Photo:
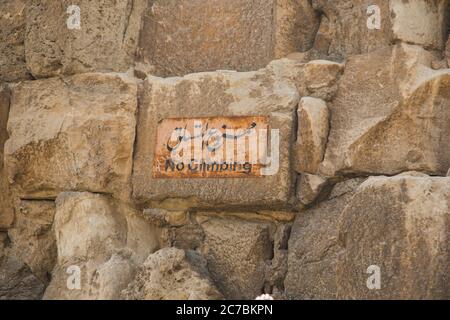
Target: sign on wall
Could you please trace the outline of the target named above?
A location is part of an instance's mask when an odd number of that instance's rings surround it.
[[[152,172],[153,178],[222,178],[245,177],[256,177],[261,176],[261,168],[267,155],[268,135],[268,117],[258,116],[243,116],[239,117],[178,118],[164,119],[158,124],[156,145]]]

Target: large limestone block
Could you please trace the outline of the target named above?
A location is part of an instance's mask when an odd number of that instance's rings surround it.
[[[45,289],[45,284],[41,281],[31,272],[30,268],[19,259],[14,253],[6,249],[2,256],[0,253],[0,300],[36,300],[41,299]]]
[[[60,194],[56,200],[57,211],[56,212],[54,226],[58,250],[58,263],[63,263],[74,258],[82,260],[91,259],[105,259],[110,256],[116,250],[122,248],[126,241],[126,219],[116,208],[110,198],[98,194],[69,192]]]
[[[53,201],[22,201],[19,206],[13,226],[8,232],[12,249],[19,258],[28,266],[35,276],[39,278],[44,283],[48,283],[52,271],[56,261],[56,243],[54,233],[52,229],[53,220],[55,212],[55,205]]]
[[[294,299],[335,299],[337,294],[336,277],[336,267],[338,258],[341,251],[338,240],[339,224],[344,208],[350,201],[355,191],[365,179],[357,178],[336,184],[331,192],[325,200],[314,207],[298,214],[294,223],[289,240],[288,251],[288,271],[284,282],[286,298]]]
[[[10,180],[23,198],[55,198],[61,192],[67,190],[113,193],[126,196],[129,191],[127,185],[131,173],[133,145],[135,136],[135,115],[137,104],[137,85],[126,77],[114,74],[93,74],[74,75],[73,77],[24,82],[14,87],[12,91],[12,100],[8,125],[10,137],[5,146],[5,163]]]
[[[293,125],[295,108],[299,100],[299,95],[294,83],[283,78],[271,69],[263,69],[257,72],[247,72],[243,73],[228,71],[192,74],[181,78],[166,78],[148,77],[143,86],[140,107],[133,177],[133,194],[138,201],[162,205],[176,202],[186,207],[192,207],[247,206],[286,207],[293,194],[293,183],[290,162],[291,144],[293,140]],[[238,117],[240,116],[258,116],[267,117],[268,135],[274,137],[270,143],[266,143],[267,152],[262,148],[257,147],[259,154],[266,153],[268,157],[264,171],[254,171],[257,176],[226,178],[222,177],[198,178],[155,178],[152,171],[156,152],[158,126],[162,120],[177,118],[201,120],[205,129],[204,117]],[[272,142],[277,141],[275,136],[278,132],[279,149]],[[278,149],[279,161],[276,160]]]
[[[309,0],[276,0],[276,12],[275,51],[275,58],[281,58],[293,52],[303,52],[309,50],[313,45],[320,22],[320,16],[318,12],[314,10]]]
[[[227,299],[253,299],[263,293],[265,284],[265,272],[268,268],[273,252],[273,246],[271,242],[270,228],[269,224],[239,220],[225,219],[210,219],[201,224],[205,235],[204,245],[201,251],[208,262],[208,268],[215,283]]]
[[[148,256],[145,262],[140,266],[134,279],[129,285],[126,290],[122,290],[122,297],[131,300],[217,300],[223,298],[222,294],[217,290],[209,276],[205,260],[201,255],[194,251],[186,251],[172,247],[162,249]]]
[[[442,49],[445,44],[446,28],[447,27],[445,19],[448,0],[412,0],[408,1],[396,0],[390,0],[390,7],[392,19],[392,29],[395,40],[400,40],[409,43],[417,44],[430,49]]]
[[[391,177],[373,177],[362,184],[353,198],[344,211],[340,228],[340,241],[345,250],[337,266],[338,276],[338,297],[346,299],[448,299],[450,295],[449,278],[450,264],[449,253],[450,179],[442,177],[429,177],[423,174],[410,173]],[[379,267],[380,290],[375,289],[377,274],[376,267]],[[367,283],[371,284],[372,291],[368,288]]]
[[[337,95],[333,102],[328,105],[332,115],[327,148],[324,160],[318,172],[329,177],[347,174],[395,174],[403,171],[414,170],[423,171],[435,174],[444,174],[450,164],[450,150],[448,137],[450,133],[449,95],[450,71],[445,69],[437,71],[428,68],[433,56],[416,46],[402,45],[372,53],[349,58],[344,74],[341,78]]]
[[[48,300],[116,300],[120,298],[120,292],[132,281],[136,266],[130,259],[130,252],[124,251],[115,252],[107,261],[98,262],[93,260],[83,261],[73,261],[69,264],[58,264],[53,271],[52,280],[46,289],[44,294],[43,299]],[[79,288],[75,286],[77,277],[79,277],[80,284]]]
[[[319,20],[309,2],[305,0],[199,0],[154,0],[145,14],[140,44],[142,60],[154,66],[155,75],[164,76],[183,75],[195,72],[219,70],[223,69],[243,71],[256,70],[264,66],[276,57],[281,57],[293,51],[308,50],[312,44]]]
[[[375,51],[398,41],[420,45],[426,48],[435,49],[442,49],[444,43],[445,29],[445,7],[447,0],[412,0],[408,1],[396,0],[375,0],[369,2],[365,0],[346,0],[342,1],[312,0],[313,9],[323,12],[320,26],[315,40],[314,49],[322,56],[327,56],[338,59],[353,55]]]
[[[138,43],[142,12],[147,4],[145,0],[120,0],[116,1],[100,0],[95,1],[83,0],[75,1],[65,0],[56,2],[52,0],[31,0],[27,6],[27,29],[25,46],[27,65],[32,74],[36,77],[49,77],[62,74],[71,74],[96,71],[126,71],[133,63]],[[73,9],[71,5],[76,5],[80,9]]]
[[[295,145],[296,155],[295,169],[299,172],[314,174],[318,171],[320,164],[323,160],[329,132],[329,122],[330,114],[326,103],[320,99],[308,97],[303,97],[300,101],[297,112],[298,126],[297,140]]]
[[[88,193],[69,192],[60,194],[56,200],[56,210],[54,226],[57,248],[57,264],[52,273],[52,279],[44,297],[48,299],[118,299],[122,290],[133,280],[136,265],[144,262],[148,255],[159,249],[158,232],[134,210],[125,204],[104,195]],[[80,286],[75,287],[78,278]]]
[[[29,77],[25,60],[25,50],[24,43],[26,31],[26,19],[25,15],[26,7],[26,0],[1,0],[0,5],[0,81],[6,81],[11,82],[30,78]]]

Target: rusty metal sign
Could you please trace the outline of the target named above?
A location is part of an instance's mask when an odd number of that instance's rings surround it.
[[[268,117],[260,116],[243,116],[237,117],[179,118],[164,119],[158,124],[156,145],[152,173],[153,178],[212,178],[259,177],[262,165],[260,159],[266,152],[266,146],[268,127]]]

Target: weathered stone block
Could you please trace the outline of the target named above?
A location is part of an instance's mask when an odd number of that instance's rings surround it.
[[[202,251],[208,263],[208,268],[212,278],[220,290],[227,299],[253,299],[260,295],[264,290],[266,272],[273,254],[273,245],[271,241],[270,229],[269,224],[228,219],[211,219],[201,224],[205,234],[204,244]]]
[[[431,49],[443,49],[446,26],[444,20],[446,0],[415,0],[411,1],[393,0],[388,1],[382,0],[376,0],[369,2],[362,0],[331,1],[323,0],[312,0],[313,9],[323,12],[320,26],[315,40],[314,49],[321,57],[327,57],[339,59],[353,55],[375,51],[399,41],[415,44]]]
[[[263,67],[272,60],[283,56],[293,51],[310,49],[319,20],[308,1],[302,0],[231,0],[227,1],[217,0],[155,0],[146,12],[140,41],[142,60],[154,66],[156,75],[161,76],[183,75],[195,72],[219,70],[223,69],[243,71],[256,70]]]
[[[296,155],[295,169],[299,172],[313,174],[317,173],[320,164],[323,160],[325,152],[329,131],[329,123],[330,113],[326,104],[323,100],[309,97],[303,97],[300,101],[297,112],[298,126],[297,140],[295,145]]]
[[[450,257],[449,253],[450,179],[442,177],[431,177],[418,173],[409,173],[391,177],[372,177],[362,184],[342,214],[342,223],[340,227],[340,242],[345,249],[337,265],[338,298],[346,299],[446,299],[450,298],[449,275]],[[370,274],[366,273],[369,266],[379,266],[380,290],[369,290],[367,284]]]
[[[429,68],[433,56],[417,46],[402,45],[369,54],[351,57],[347,62],[344,74],[340,80],[338,93],[333,102],[328,104],[331,114],[330,132],[325,157],[319,169],[320,174],[330,177],[349,174],[393,174],[410,170],[424,171],[433,174],[444,174],[450,164],[450,129],[449,125],[450,121],[450,74],[448,69],[436,71]]]
[[[30,198],[55,198],[63,190],[102,192],[126,196],[129,191],[127,185],[131,174],[133,146],[135,135],[135,115],[137,104],[137,84],[124,76],[105,74],[84,74],[66,78],[24,82],[14,87],[12,91],[12,100],[8,125],[10,138],[5,145],[5,164],[10,180],[17,189],[21,197]]]
[[[430,49],[441,49],[445,46],[446,27],[446,12],[447,0],[412,0],[408,1],[396,0],[390,0],[390,5],[392,24],[392,29],[394,40],[400,40],[407,43],[417,44]]]
[[[317,31],[319,27],[320,21],[319,13],[312,8],[310,0],[276,0],[276,12],[275,17],[276,21],[275,42],[275,58],[281,58],[293,52],[303,52],[309,50],[313,46]]]
[[[300,97],[294,84],[269,70],[264,69],[257,72],[242,73],[227,71],[193,74],[180,78],[163,79],[149,76],[143,86],[140,108],[133,178],[133,194],[138,201],[159,206],[169,206],[177,211],[182,207],[215,208],[221,206],[286,207],[294,192],[290,164],[291,144],[293,140],[293,127],[295,107]],[[233,177],[214,177],[214,173],[208,178],[189,177],[189,174],[177,178],[155,177],[155,173],[159,175],[155,168],[155,163],[156,152],[166,140],[157,142],[158,128],[163,119],[197,119],[204,122],[202,128],[206,127],[205,123],[216,117],[256,116],[266,117],[269,129],[268,134],[273,137],[267,148],[267,157],[273,157],[263,171],[252,171],[256,176],[237,175]],[[275,140],[277,131],[279,135],[279,147],[274,146]],[[161,170],[173,171],[172,167],[165,168],[166,161]],[[259,147],[253,146],[251,151],[257,151]],[[245,129],[251,124],[245,121]],[[259,154],[263,154],[264,150],[260,147]],[[224,130],[221,125],[215,129]],[[275,159],[278,151],[279,159]]]
[[[0,300],[36,300],[41,299],[45,288],[45,284],[39,280],[36,276],[34,276],[28,266],[25,264],[9,250],[5,250],[3,256],[0,255]]]
[[[55,211],[55,205],[53,201],[21,201],[19,207],[16,211],[16,215],[13,227],[8,231],[12,249],[18,257],[28,266],[35,276],[39,278],[43,283],[47,283],[50,279],[50,275],[56,262],[56,243],[54,234],[52,227]]]
[[[49,299],[118,299],[122,290],[131,282],[137,265],[145,261],[148,255],[159,249],[158,235],[157,230],[133,209],[124,204],[104,195],[88,193],[69,192],[60,194],[56,200],[56,212],[54,226],[57,248],[57,264],[53,271],[51,283],[46,290],[44,298]],[[76,276],[79,280],[79,290],[71,290],[67,285],[69,275],[73,275],[71,284],[76,285]]]
[[[319,196],[322,191],[328,184],[328,180],[320,176],[308,174],[303,173],[305,174],[301,174],[299,183],[297,189],[297,197],[300,202],[305,205],[312,204]]]
[[[289,241],[288,262],[288,271],[284,282],[286,298],[295,299],[335,299],[337,294],[336,275],[336,266],[339,255],[342,250],[339,246],[338,236],[339,232],[339,223],[344,209],[351,199],[358,186],[364,179],[357,178],[336,184],[326,200],[298,215],[293,225]]]
[[[0,3],[0,59],[0,81],[4,81],[11,82],[30,78],[26,67],[24,42],[26,31],[26,19],[25,15],[26,7],[26,0],[16,0],[12,1],[6,0],[2,0]]]
[[[125,290],[122,291],[122,295],[125,299],[140,300],[217,300],[223,298],[222,294],[217,290],[209,276],[205,259],[201,255],[194,251],[186,251],[175,248],[164,248],[148,256],[145,262],[140,266],[134,279]]]
[[[146,0],[120,0],[116,1],[100,0],[94,1],[80,0],[75,3],[68,0],[56,1],[48,0],[31,0],[27,6],[27,29],[25,46],[27,65],[32,74],[36,77],[49,77],[62,74],[72,74],[97,71],[126,71],[132,66],[136,52],[140,29],[142,12],[146,6]],[[78,6],[79,12],[70,9],[71,4]]]

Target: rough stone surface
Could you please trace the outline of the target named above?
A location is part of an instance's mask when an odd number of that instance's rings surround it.
[[[156,68],[156,74],[163,76],[183,75],[194,72],[227,69],[245,71],[264,67],[273,57],[273,46],[272,33],[274,21],[273,16],[273,9],[274,1],[258,0],[245,1],[241,0],[222,1],[218,0],[155,0],[146,13],[141,41],[143,57]]]
[[[127,289],[122,291],[122,295],[125,299],[140,300],[217,300],[223,298],[222,294],[216,289],[209,276],[206,266],[206,261],[201,255],[194,251],[186,251],[175,248],[164,248],[150,255],[146,260],[139,268],[135,278],[130,284]]]
[[[103,0],[0,0],[0,299],[242,299],[348,299],[450,299],[450,219],[450,0]],[[223,129],[249,128],[247,136],[265,126],[279,131],[280,145],[268,143],[270,165],[261,166],[265,149],[248,144],[238,153],[257,155],[259,163],[233,173],[228,163],[243,159],[219,159],[202,174],[188,166],[191,158],[210,162],[206,148],[211,146],[211,128],[220,129],[223,141],[239,145]],[[174,142],[160,136],[178,128],[192,129],[193,120],[202,120],[202,148],[205,154],[183,159],[184,168],[162,171]],[[380,266],[381,290],[368,290],[371,283],[375,266]],[[76,27],[78,7],[80,27]],[[377,9],[381,23],[377,29]]]
[[[53,220],[55,212],[55,205],[53,201],[22,201],[17,211],[14,226],[7,231],[11,242],[11,246],[17,256],[28,266],[35,276],[39,278],[44,283],[48,283],[51,273],[56,261],[56,246],[55,237],[52,228]]]
[[[297,197],[303,205],[308,205],[314,202],[319,196],[321,192],[328,184],[328,180],[320,176],[303,173],[301,174],[297,192]]]
[[[293,83],[284,79],[271,69],[263,69],[257,72],[246,72],[242,73],[227,71],[193,74],[180,78],[163,78],[148,77],[144,84],[140,107],[133,175],[133,193],[136,200],[140,202],[155,203],[159,206],[166,204],[173,199],[182,199],[185,203],[180,206],[195,207],[248,206],[286,207],[293,194],[292,174],[290,170],[290,144],[293,139],[293,114],[299,98],[298,93]],[[152,167],[155,150],[156,131],[160,120],[171,118],[194,118],[216,116],[247,116],[250,115],[269,116],[269,129],[279,129],[279,165],[276,174],[253,178],[213,179],[157,179],[152,177]],[[272,168],[276,169],[276,164],[274,160]]]
[[[328,101],[333,99],[338,89],[338,81],[344,69],[345,65],[325,60],[314,60],[307,63],[304,70],[304,81],[308,95]]]
[[[276,58],[281,58],[293,52],[299,51],[301,52],[306,51],[312,48],[320,22],[319,13],[314,10],[309,0],[276,0],[276,14],[275,55]]]
[[[299,172],[314,174],[318,172],[319,166],[323,159],[325,152],[326,145],[329,132],[329,122],[330,114],[327,105],[323,100],[309,97],[303,97],[300,101],[298,111],[297,109],[298,127],[297,139],[295,147],[296,151],[296,160],[295,169]]]
[[[2,0],[0,3],[0,59],[0,81],[15,81],[29,78],[25,60],[25,49],[24,44],[26,29],[25,9],[26,5],[26,0],[16,0],[12,1],[8,0]]]
[[[289,241],[288,264],[288,271],[284,283],[286,297],[293,299],[335,299],[337,294],[336,271],[337,260],[341,250],[338,240],[339,224],[344,208],[350,201],[355,189],[364,179],[354,179],[336,184],[327,199],[316,206],[298,215],[293,225]]]
[[[318,14],[313,10],[309,1],[305,0],[231,0],[227,1],[215,0],[155,0],[145,12],[140,44],[141,60],[152,67],[155,75],[162,76],[179,76],[195,72],[221,70],[251,71],[264,67],[275,58],[280,58],[294,51],[304,51],[311,48],[319,23]]]
[[[426,1],[422,0],[409,1],[395,0],[376,0],[369,2],[362,0],[329,1],[325,0],[312,0],[313,9],[323,12],[319,29],[314,44],[314,51],[316,56],[340,60],[348,56],[376,51],[399,41],[420,45],[432,49],[442,49],[445,29],[444,19],[445,15],[444,7],[447,1],[437,0]],[[369,6],[378,6],[381,19],[379,29],[367,27],[375,16],[375,11],[369,11]]]
[[[263,293],[265,281],[265,271],[269,262],[272,258],[273,252],[270,235],[270,230],[268,225],[259,223],[225,219],[210,219],[201,224],[205,234],[204,246],[202,249],[203,254],[208,262],[208,268],[212,278],[220,290],[227,299],[253,299]]]
[[[122,290],[132,281],[136,266],[144,261],[148,255],[159,249],[158,235],[157,230],[134,210],[126,205],[104,195],[85,193],[70,192],[60,194],[56,200],[56,212],[54,225],[57,247],[57,264],[52,274],[52,280],[45,293],[44,299],[118,299]],[[81,274],[81,288],[77,290],[70,290],[67,285],[68,276],[67,271],[70,266],[79,266]]]
[[[135,134],[135,115],[137,104],[137,85],[123,76],[108,74],[84,74],[66,78],[42,80],[21,83],[12,89],[12,97],[8,127],[10,138],[5,145],[5,164],[10,180],[18,190],[21,197],[32,198],[56,198],[59,192],[70,190],[110,193],[116,193],[121,196],[127,194],[127,184],[131,174],[133,146]]]
[[[432,56],[419,47],[406,45],[402,45],[365,55],[353,56],[348,60],[344,74],[340,81],[339,90],[334,101],[328,105],[332,114],[330,131],[325,158],[318,172],[327,177],[345,174],[395,174],[403,171],[414,170],[437,174],[443,174],[450,164],[449,129],[449,79],[450,75],[448,70],[435,71],[429,68]]]
[[[412,1],[390,0],[390,5],[392,21],[392,29],[395,40],[400,40],[409,43],[418,44],[430,49],[442,49],[445,43],[444,38],[446,35],[446,24],[445,19],[446,7],[449,1],[441,0]]]
[[[68,29],[68,22],[72,21],[74,12],[68,12],[69,6],[74,5],[73,1],[63,0],[56,3],[51,0],[32,0],[28,3],[26,12],[27,20],[27,28],[25,46],[27,66],[33,75],[39,78],[65,74],[72,74],[97,71],[126,71],[132,64],[136,53],[141,23],[141,13],[147,4],[145,0],[118,0],[113,2],[105,0],[92,1],[86,0],[77,1],[76,5],[80,8],[80,29]]]
[[[8,250],[4,254],[0,256],[0,300],[34,300],[41,299],[43,293],[45,289],[45,284],[32,274],[30,269],[21,260]]]
[[[450,178],[432,177],[416,173],[399,175],[391,178],[385,177],[372,177],[362,184],[343,213],[342,224],[340,228],[340,241],[345,249],[337,266],[338,280],[338,297],[346,299],[445,299],[450,298],[449,275],[449,252]],[[368,290],[366,283],[368,276],[366,269],[373,264],[379,266],[381,274],[381,290]]]

